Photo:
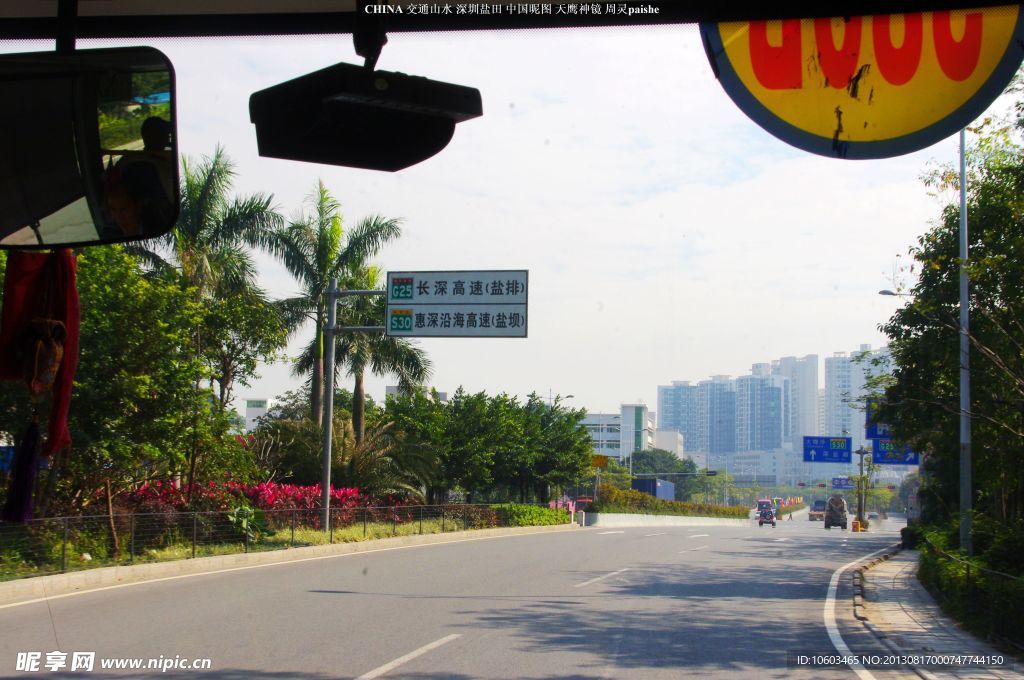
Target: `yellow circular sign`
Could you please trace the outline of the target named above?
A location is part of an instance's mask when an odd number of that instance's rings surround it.
[[[701,32],[713,67],[727,93],[747,115],[773,135],[806,151],[842,158],[881,158],[907,153],[929,146],[968,124],[1002,93],[1024,57],[1024,24],[1019,5],[993,8],[894,15],[701,24]]]

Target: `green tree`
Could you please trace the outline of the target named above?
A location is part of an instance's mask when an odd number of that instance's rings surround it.
[[[695,463],[690,459],[681,459],[669,451],[655,448],[648,450],[634,452],[633,474],[676,473],[686,473],[665,475],[664,479],[672,482],[675,486],[675,500],[686,501],[696,496],[703,500],[705,486],[703,476],[698,477]]]
[[[206,340],[204,353],[211,368],[211,380],[217,384],[217,404],[221,410],[226,409],[233,397],[233,389],[236,383],[248,387],[252,378],[256,377],[260,362],[272,362],[287,344],[287,332],[277,306],[266,300],[262,294],[255,290],[226,298],[214,298],[206,301],[203,327]]]
[[[203,317],[203,307],[176,283],[143,275],[136,259],[117,246],[91,248],[78,254],[78,287],[81,303],[80,352],[69,416],[72,446],[59,454],[50,473],[61,484],[46,484],[65,510],[90,504],[95,490],[109,481],[114,494],[142,480],[162,477],[181,469],[194,435],[209,453],[203,473],[229,468],[243,478],[247,472],[244,459],[235,440],[223,434],[227,428],[204,394],[195,391],[195,383],[209,377],[208,367],[191,352],[192,333]],[[16,383],[2,385],[3,402],[22,410],[24,389]],[[9,433],[17,432],[26,420],[8,410],[0,428]],[[201,414],[198,428],[193,431],[193,413]]]
[[[971,401],[974,510],[1008,527],[1021,522],[1024,512],[1024,338],[1024,152],[1005,130],[985,131],[969,157],[968,198],[970,249]],[[897,437],[927,455],[922,468],[921,496],[926,520],[943,521],[957,517],[959,501],[959,363],[958,318],[959,288],[959,205],[953,201],[943,209],[940,221],[910,250],[919,279],[910,291],[913,298],[880,328],[888,335],[895,368],[879,418],[891,424]],[[944,190],[955,176],[947,170],[934,172],[928,178],[931,185]],[[986,549],[985,539],[974,543],[979,553]]]
[[[196,166],[187,156],[182,159],[181,207],[177,223],[166,235],[155,240],[155,247],[133,246],[129,249],[160,273],[176,272],[177,278],[195,300],[220,300],[261,297],[256,282],[256,270],[251,253],[243,246],[263,243],[269,233],[279,226],[281,219],[271,204],[273,198],[259,193],[235,198],[229,196],[235,174],[233,165],[221,147],[217,145],[212,156],[204,157]],[[204,334],[204,324],[195,326],[193,342],[195,356],[207,356],[220,363],[229,355],[238,356],[238,338],[246,332],[246,328],[229,329],[215,323],[213,328],[222,334]],[[199,411],[194,414],[193,439],[188,466],[189,494],[201,452],[199,430]],[[213,376],[215,380],[231,381],[240,375],[235,370],[220,370]],[[231,382],[221,382],[221,395],[231,394]],[[261,359],[268,356],[259,347],[246,347]],[[218,321],[226,321],[229,317],[223,313]],[[228,369],[235,367],[234,361],[229,361]]]
[[[425,480],[428,501],[434,503],[441,502],[444,498],[442,463],[449,447],[446,431],[447,410],[435,389],[428,395],[419,390],[387,396],[384,418],[394,423],[394,440],[405,456],[417,456],[417,460],[423,462],[425,469],[419,475]]]
[[[441,461],[445,489],[461,488],[473,492],[488,488],[493,479],[492,469],[495,455],[495,449],[488,421],[490,417],[488,396],[483,392],[469,394],[461,386],[448,403],[445,430],[445,438],[449,445]]]

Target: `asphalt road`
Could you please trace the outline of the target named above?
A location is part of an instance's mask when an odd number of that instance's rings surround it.
[[[897,525],[855,535],[802,519],[769,526],[620,529],[593,528],[361,553],[147,583],[0,609],[0,675],[60,677],[42,666],[38,672],[15,672],[18,652],[55,652],[97,652],[93,672],[65,673],[66,677],[102,677],[119,674],[99,669],[102,658],[210,659],[212,670],[122,671],[121,677],[222,678],[620,678],[741,677],[852,678],[853,671],[791,667],[787,654],[836,654],[823,620],[831,576],[839,567],[898,541]],[[838,632],[854,651],[871,643],[851,615],[847,577],[839,591]]]

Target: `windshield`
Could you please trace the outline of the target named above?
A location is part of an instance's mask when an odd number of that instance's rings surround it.
[[[336,63],[363,64],[349,36],[146,39],[174,64],[181,206],[178,223],[166,238],[76,251],[77,289],[40,288],[52,300],[81,302],[77,373],[68,388],[70,446],[50,452],[47,400],[37,462],[20,463],[16,450],[37,407],[23,394],[22,365],[8,365],[0,416],[1,502],[21,510],[0,526],[0,583],[115,567],[167,579],[46,602],[0,608],[0,627],[18,633],[0,646],[0,669],[29,654],[93,652],[97,658],[206,660],[222,677],[715,677],[813,674],[788,662],[790,652],[831,652],[838,632],[823,627],[850,581],[830,575],[895,542],[922,481],[907,453],[956,451],[956,429],[933,413],[956,413],[955,290],[957,275],[952,226],[958,144],[954,136],[907,155],[869,161],[822,157],[788,145],[749,119],[716,78],[697,25],[388,34],[376,68],[479,89],[484,115],[458,122],[449,144],[433,157],[394,173],[261,157],[249,106],[249,95]],[[1013,91],[983,114],[992,121],[968,134],[976,154],[1016,159]],[[946,391],[898,417],[907,441],[868,437],[869,397],[890,409],[936,384]],[[887,509],[862,535],[831,515],[808,522],[807,510],[846,505],[832,490],[851,494],[851,507]],[[753,612],[794,633],[791,644],[734,645]],[[55,330],[51,323],[22,353],[37,386]],[[933,326],[902,309],[918,285],[931,286]],[[991,282],[988,300],[1016,306],[1020,289]],[[7,42],[3,51],[47,50],[51,44]],[[1015,253],[995,252],[990,264],[1014,268]],[[944,348],[941,357],[913,343],[922,336]],[[0,263],[16,273],[31,264],[8,255]],[[5,291],[4,310],[32,298]],[[125,43],[79,39],[82,48]],[[332,282],[359,295],[333,296]],[[945,477],[934,493],[956,494]],[[861,625],[851,611],[837,626]],[[187,678],[197,665],[169,667]]]

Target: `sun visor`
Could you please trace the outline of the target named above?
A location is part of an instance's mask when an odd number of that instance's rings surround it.
[[[396,171],[418,163],[436,154],[451,141],[456,123],[482,115],[481,95],[478,89],[397,73],[367,70],[363,67],[341,63],[254,93],[249,99],[250,117],[256,128],[258,148],[260,156],[378,170]]]

